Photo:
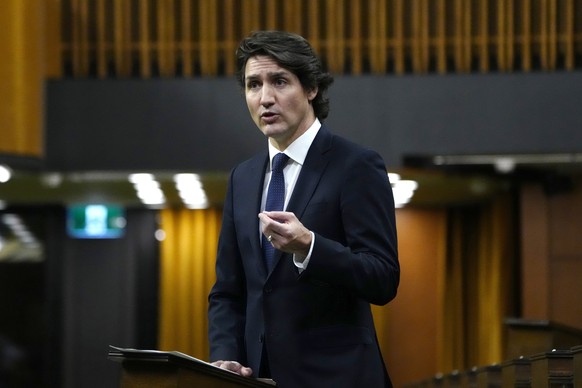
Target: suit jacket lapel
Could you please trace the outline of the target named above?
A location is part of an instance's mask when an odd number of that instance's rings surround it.
[[[294,213],[300,221],[301,217],[314,192],[317,187],[329,161],[328,152],[331,147],[332,134],[322,125],[309,150],[287,207],[286,211]],[[273,268],[276,267],[282,255],[282,251],[276,251]]]

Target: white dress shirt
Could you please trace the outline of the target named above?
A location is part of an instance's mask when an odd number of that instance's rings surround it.
[[[316,118],[314,122],[307,131],[294,141],[285,150],[280,151],[268,142],[269,154],[269,158],[270,162],[266,172],[261,203],[261,211],[264,211],[269,183],[271,176],[271,166],[273,158],[277,153],[282,152],[289,156],[289,160],[283,170],[285,182],[285,195],[284,210],[286,209],[295,186],[309,149],[321,126],[320,121]],[[314,233],[310,231],[312,238],[311,245],[307,256],[304,258],[298,255],[293,256],[294,263],[301,273],[307,267],[314,245],[315,237]]]

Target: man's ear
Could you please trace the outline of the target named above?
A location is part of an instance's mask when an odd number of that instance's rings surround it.
[[[318,88],[316,87],[307,92],[307,96],[308,100],[310,103],[314,100],[317,95],[318,91]]]

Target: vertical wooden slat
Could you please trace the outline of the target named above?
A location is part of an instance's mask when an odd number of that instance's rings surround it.
[[[181,29],[179,34],[180,40],[180,48],[179,48],[181,59],[183,77],[191,77],[193,73],[192,37],[192,17],[193,19],[191,4],[191,0],[181,0],[180,4],[179,15],[181,23],[180,24]]]
[[[419,1],[421,0],[411,0],[411,12],[410,16],[411,26],[410,43],[412,62],[412,70],[415,74],[420,72],[420,51],[421,19]]]
[[[79,47],[80,53],[80,71],[83,76],[88,76],[89,68],[89,26],[90,16],[88,7],[88,3],[85,1],[81,1],[79,8],[79,39],[80,43]]]
[[[139,27],[139,50],[140,72],[140,77],[147,79],[151,77],[151,58],[152,44],[150,34],[151,26],[148,0],[140,0],[138,13]]]
[[[549,20],[548,27],[549,28],[548,35],[548,55],[549,67],[551,70],[555,70],[557,62],[557,39],[558,41],[557,32],[557,0],[549,0],[548,16]]]
[[[296,33],[301,34],[301,22],[302,18],[301,11],[301,0],[286,0],[283,2],[284,18],[284,29],[287,31]]]
[[[209,18],[212,22],[209,37],[210,35],[210,49],[212,61],[211,65],[212,67],[212,71],[211,75],[218,75],[219,60],[218,37],[218,7],[217,0],[211,0],[209,11]]]
[[[338,59],[339,45],[339,38],[336,25],[339,23],[340,15],[339,5],[337,0],[326,0],[326,13],[329,18],[326,27],[326,53],[329,67],[333,71],[337,71],[340,67]]]
[[[531,0],[522,0],[522,27],[521,31],[522,35],[521,42],[521,53],[522,71],[529,72],[532,67],[532,46],[531,29],[532,31],[531,22],[532,15],[531,4]]]
[[[352,74],[359,75],[361,74],[363,69],[362,66],[363,60],[362,55],[361,12],[361,0],[355,0],[350,2],[350,28],[351,30],[349,46],[351,50],[350,52],[349,59],[351,63],[351,70]]]
[[[96,47],[95,54],[97,77],[103,79],[107,77],[107,43],[106,39],[107,35],[107,30],[105,0],[97,0],[95,13],[96,21],[96,40],[95,45]]]
[[[171,61],[170,56],[171,48],[169,43],[170,27],[169,17],[168,17],[170,5],[171,0],[159,0],[161,3],[160,13],[159,17],[160,21],[160,38],[162,45],[158,48],[163,56],[163,61],[161,62],[160,71],[161,76],[166,77],[171,76]]]
[[[480,71],[484,73],[489,71],[489,30],[488,21],[489,19],[488,0],[480,0],[479,25],[479,59],[480,57],[479,65]]]
[[[118,76],[122,73],[123,61],[123,40],[122,33],[123,29],[122,0],[114,0],[113,3],[113,50],[114,58],[115,72]]]
[[[321,55],[321,41],[319,29],[320,28],[319,17],[319,1],[309,1],[307,11],[308,18],[307,29],[307,37],[310,41],[313,48],[315,52]]]
[[[473,34],[472,30],[473,24],[473,12],[471,4],[471,1],[466,1],[465,6],[463,10],[463,48],[462,52],[463,58],[463,65],[464,71],[468,72],[471,71],[472,60],[473,50],[472,52],[473,40]]]
[[[345,33],[346,27],[346,21],[345,10],[346,0],[337,0],[338,4],[337,6],[338,10],[337,14],[338,18],[338,21],[336,25],[337,45],[337,56],[338,68],[335,70],[339,73],[343,73],[345,68],[345,62],[346,54],[345,56],[347,34]]]
[[[167,75],[171,77],[175,76],[176,66],[176,33],[175,35],[176,27],[176,18],[178,17],[175,12],[175,2],[178,0],[167,0],[168,2],[166,10],[167,26],[167,33],[166,37],[167,41],[167,50],[168,60]]]
[[[495,41],[496,45],[497,59],[498,68],[502,71],[504,71],[507,69],[505,45],[506,45],[505,13],[505,9],[504,4],[507,0],[497,0],[497,38]]]
[[[387,69],[388,51],[388,19],[389,21],[388,8],[385,0],[380,0],[378,6],[378,18],[379,22],[378,33],[378,47],[377,47],[379,67],[378,68],[378,72],[385,73]]]
[[[166,16],[167,2],[166,0],[158,0],[156,9],[157,13],[156,23],[157,25],[157,58],[160,76],[164,77],[169,75],[168,67],[169,67],[167,38],[168,30],[168,25]]]
[[[386,72],[387,58],[387,22],[388,18],[386,1],[382,0],[370,0],[367,12],[368,12],[367,19],[369,20],[368,27],[368,48],[367,53],[370,66],[372,72],[375,73],[381,74]]]
[[[125,59],[124,76],[130,76],[132,71],[132,61],[134,57],[134,47],[132,39],[132,23],[133,17],[131,4],[133,0],[124,0],[124,13],[123,11],[124,18],[124,27],[123,34],[124,51]]]
[[[575,53],[574,46],[575,48],[574,26],[575,14],[574,4],[573,0],[566,0],[563,8],[564,22],[564,33],[563,44],[564,48],[565,64],[566,69],[570,71],[575,69],[574,68],[575,63],[574,59]]]
[[[80,76],[80,56],[79,43],[80,39],[79,37],[80,33],[79,28],[79,0],[70,0],[70,14],[72,19],[70,24],[71,26],[71,37],[70,48],[71,54],[72,72],[74,77]]]
[[[395,0],[395,8],[392,21],[394,25],[394,52],[395,70],[396,74],[403,74],[405,70],[405,61],[404,54],[405,56],[404,48],[405,44],[404,29],[404,22],[403,24],[404,16],[404,0]]]
[[[245,0],[242,4],[242,11],[243,15],[242,20],[243,35],[247,35],[251,32],[260,29],[261,27],[259,16],[259,10],[261,5],[260,0]]]
[[[236,58],[235,53],[238,42],[235,33],[235,19],[234,2],[230,0],[225,0],[222,6],[222,27],[224,30],[224,53],[223,53],[225,64],[225,71],[227,75],[233,75],[236,71]]]
[[[424,73],[428,72],[429,68],[430,56],[430,28],[429,5],[429,0],[422,0],[421,5],[421,42],[420,46],[421,50],[421,60],[422,72]]]
[[[46,59],[45,76],[47,79],[54,78],[60,78],[63,74],[63,62],[64,58],[63,53],[63,46],[61,29],[63,28],[62,0],[51,0],[45,2],[43,11],[46,15],[45,31],[46,41]]]
[[[509,71],[513,70],[515,56],[514,52],[515,38],[515,28],[514,17],[515,13],[514,6],[514,0],[506,2],[505,14],[506,24],[507,37],[506,42],[506,49],[507,61],[506,70]]]
[[[464,0],[455,0],[454,7],[454,37],[453,41],[454,51],[454,61],[457,72],[465,72],[466,70],[464,65],[463,48],[463,4]]]
[[[265,10],[265,28],[268,30],[276,30],[280,28],[277,23],[278,19],[277,7],[278,2],[273,1],[269,1],[264,4]],[[285,9],[284,16],[288,12],[287,8],[288,8],[287,2],[285,2]]]
[[[447,59],[446,61],[447,53],[446,46],[447,42],[446,33],[446,13],[445,0],[438,0],[436,6],[436,34],[435,39],[437,67],[437,72],[441,74],[446,73],[447,69]]]
[[[539,38],[540,56],[540,60],[542,69],[546,70],[549,68],[548,47],[548,23],[547,19],[548,9],[548,0],[540,0],[539,15],[540,25]]]
[[[207,75],[210,67],[210,61],[209,46],[207,34],[211,21],[209,21],[207,16],[208,10],[208,4],[209,0],[199,0],[198,17],[197,23],[199,40],[198,43],[199,51],[198,49],[200,65],[201,73]]]

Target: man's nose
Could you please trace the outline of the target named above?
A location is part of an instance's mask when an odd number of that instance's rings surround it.
[[[261,93],[261,97],[260,101],[261,105],[272,105],[274,102],[274,93],[272,87],[266,85],[262,87]]]

